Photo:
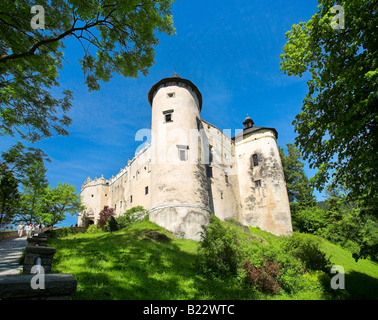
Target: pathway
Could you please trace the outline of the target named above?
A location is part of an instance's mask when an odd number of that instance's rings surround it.
[[[22,269],[22,265],[18,265],[18,260],[21,255],[23,250],[28,244],[26,236],[24,237],[6,240],[0,241],[0,275],[8,275],[19,274]]]

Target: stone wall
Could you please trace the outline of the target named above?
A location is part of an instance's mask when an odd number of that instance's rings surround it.
[[[10,239],[17,238],[18,236],[18,231],[1,231],[0,234],[0,241]]]

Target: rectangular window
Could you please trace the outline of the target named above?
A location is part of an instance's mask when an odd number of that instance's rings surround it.
[[[213,176],[212,167],[208,166],[206,168],[206,173],[207,177],[212,178]]]
[[[132,203],[133,198],[131,194],[130,199],[130,203]]]
[[[146,186],[145,189],[145,195],[149,194],[148,193],[148,186]]]
[[[255,188],[260,188],[261,186],[261,180],[256,180],[255,183]]]
[[[253,165],[254,167],[259,165],[258,156],[257,154],[254,154],[252,158],[253,160]]]
[[[229,182],[229,178],[227,174],[225,176],[225,181],[228,185]]]
[[[188,152],[189,146],[185,145],[176,145],[178,149],[178,156],[180,160],[180,161],[184,161],[188,160]]]
[[[165,117],[165,122],[172,122],[172,114],[166,114]]]
[[[122,201],[120,201],[120,208],[122,208]]]
[[[180,160],[182,161],[186,161],[186,150],[180,149],[179,152],[180,156]]]
[[[209,164],[211,164],[213,160],[213,156],[212,151],[213,146],[209,145],[209,151],[208,149],[209,155]]]

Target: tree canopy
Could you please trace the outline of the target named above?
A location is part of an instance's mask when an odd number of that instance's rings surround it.
[[[44,22],[44,29],[33,29],[30,22],[35,14],[30,11],[34,5],[31,1],[25,0],[16,1],[6,0],[2,2],[0,13],[0,135],[12,135],[19,134],[22,138],[34,141],[56,134],[67,135],[71,120],[67,115],[72,105],[73,93],[68,90],[62,90],[61,97],[55,97],[51,90],[59,86],[58,72],[62,67],[64,59],[64,39],[71,36],[76,37],[78,47],[82,50],[83,56],[80,61],[85,77],[85,82],[90,90],[100,90],[99,80],[109,81],[115,72],[126,77],[137,77],[140,71],[145,76],[154,61],[154,47],[159,43],[155,32],[174,33],[172,16],[170,12],[173,0],[124,0],[120,1],[108,0],[82,1],[65,0],[51,1],[42,0],[37,3],[43,8]]]
[[[293,122],[297,134],[296,143],[300,148],[305,158],[309,161],[310,167],[319,169],[314,180],[316,188],[322,190],[332,175],[336,183],[343,185],[348,189],[350,201],[360,200],[365,210],[377,213],[378,209],[378,156],[377,124],[378,120],[377,106],[378,102],[378,56],[377,45],[378,41],[376,8],[376,1],[370,0],[337,1],[331,0],[318,0],[318,10],[309,21],[293,25],[291,30],[286,33],[287,42],[284,47],[281,57],[281,69],[287,74],[296,76],[309,75],[308,92],[303,101],[302,111],[295,118]],[[342,5],[346,26],[338,29],[331,25],[336,16],[330,10],[335,5]]]
[[[279,147],[279,151],[282,163],[287,189],[289,199],[291,206],[292,212],[294,208],[294,203],[301,208],[306,207],[311,207],[316,205],[316,200],[313,194],[313,188],[310,183],[309,179],[308,179],[304,170],[304,163],[300,161],[302,156],[300,150],[291,143],[287,143],[287,155],[284,151],[283,148]]]

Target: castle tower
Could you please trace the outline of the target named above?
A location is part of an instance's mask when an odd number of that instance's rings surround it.
[[[151,199],[150,220],[175,233],[179,237],[196,240],[200,240],[201,225],[209,224],[210,212],[210,204],[205,164],[198,163],[198,142],[200,138],[199,130],[200,116],[202,105],[202,96],[199,90],[191,81],[181,78],[175,73],[172,77],[162,79],[152,87],[148,94],[148,98],[152,108],[151,141]]]
[[[238,169],[240,196],[242,208],[239,220],[244,224],[249,226],[258,227],[263,230],[268,231],[276,235],[287,235],[292,233],[291,217],[289,203],[282,165],[276,141],[278,134],[274,128],[259,127],[255,127],[252,119],[248,115],[243,123],[244,127],[243,132],[232,139],[235,141],[235,153]]]

